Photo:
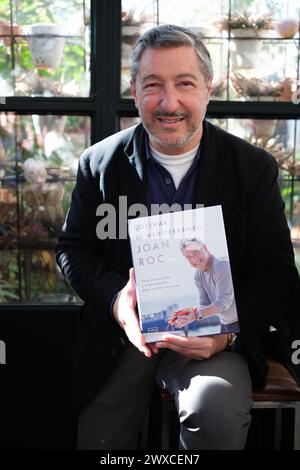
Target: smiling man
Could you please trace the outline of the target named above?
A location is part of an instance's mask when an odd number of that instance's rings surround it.
[[[206,77],[201,69],[200,61],[194,48],[184,45],[173,49],[167,48],[161,49],[149,48],[145,50],[141,57],[137,74],[133,76],[132,91],[136,105],[145,128],[148,132],[150,144],[158,151],[170,155],[181,154],[192,150],[199,145],[202,133],[202,125],[211,90],[211,76]]]
[[[221,333],[230,332],[234,333],[238,331],[238,321],[230,266],[229,259],[218,259],[209,252],[206,245],[200,240],[195,238],[182,240],[180,245],[181,251],[191,266],[196,269],[194,280],[199,294],[199,307],[187,308],[174,312],[168,322],[176,327],[181,328],[196,320],[217,315],[221,321]]]
[[[180,419],[180,449],[243,449],[250,421],[252,385],[249,373],[256,386],[264,385],[266,366],[260,343],[270,324],[277,326],[279,331],[284,321],[282,313],[296,287],[297,277],[289,231],[284,214],[284,208],[277,183],[277,165],[272,156],[208,123],[204,118],[211,91],[213,71],[209,53],[198,35],[187,29],[165,24],[145,32],[138,42],[133,53],[131,85],[135,103],[142,121],[139,125],[113,135],[86,150],[80,160],[77,179],[70,208],[57,246],[57,260],[66,278],[84,302],[75,359],[76,369],[76,396],[79,409],[78,449],[135,449],[146,411],[151,399],[153,381],[172,392]],[[112,236],[116,232],[114,223],[106,238],[97,238],[96,229],[100,206],[114,205],[117,221],[125,217],[119,197],[126,196],[132,214],[137,205],[147,208],[149,214],[153,205],[178,206],[202,204],[206,206],[222,205],[240,326],[239,349],[233,352],[230,348],[231,334],[206,337],[182,337],[166,334],[163,341],[146,345],[138,320],[132,262],[128,240]]]

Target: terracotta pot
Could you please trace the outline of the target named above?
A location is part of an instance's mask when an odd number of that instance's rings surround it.
[[[286,38],[293,38],[299,29],[299,23],[298,19],[294,18],[285,18],[274,23],[275,29],[281,37]]]
[[[1,21],[0,22],[0,35],[7,36],[2,38],[4,43],[8,48],[11,44],[11,35],[15,36],[20,34],[20,29],[19,25],[14,25],[13,24],[11,29],[11,25],[5,22]]]

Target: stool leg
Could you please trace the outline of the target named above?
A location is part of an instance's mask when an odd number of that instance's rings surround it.
[[[300,450],[300,402],[297,402],[295,406],[295,416],[294,435],[294,450]]]

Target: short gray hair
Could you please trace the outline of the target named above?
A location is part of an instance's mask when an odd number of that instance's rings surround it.
[[[144,51],[148,48],[172,48],[186,45],[194,48],[198,58],[206,82],[213,78],[213,69],[210,55],[208,50],[202,41],[200,35],[193,32],[189,29],[172,25],[162,25],[146,31],[139,39],[133,51],[132,57],[131,78],[132,81],[135,85],[140,61]]]
[[[180,247],[181,251],[185,250],[189,245],[194,244],[197,246],[198,250],[200,250],[205,246],[203,241],[200,240],[196,238],[192,238],[190,239],[184,239],[180,241]]]

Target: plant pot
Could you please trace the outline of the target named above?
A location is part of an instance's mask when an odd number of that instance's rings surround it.
[[[245,29],[239,28],[231,30],[231,53],[232,63],[234,68],[255,68],[257,64],[259,59],[259,55],[262,47],[262,40],[258,38],[265,36],[267,30],[263,30]]]
[[[63,37],[65,30],[64,26],[52,24],[34,24],[24,28],[29,36],[29,48],[32,55],[32,60],[35,66],[42,69],[46,68],[50,68],[54,70],[60,66],[65,42],[65,37]]]
[[[299,20],[295,18],[285,18],[275,22],[275,27],[276,32],[282,37],[285,38],[293,38],[295,35],[299,30]]]
[[[15,24],[11,25],[10,24],[3,21],[0,21],[0,35],[3,35],[3,41],[6,46],[9,47],[11,46],[11,38],[13,35],[13,37],[20,34],[20,29],[19,25]]]
[[[132,46],[134,46],[139,38],[140,36],[140,25],[123,25],[122,28],[122,42],[123,42]]]

